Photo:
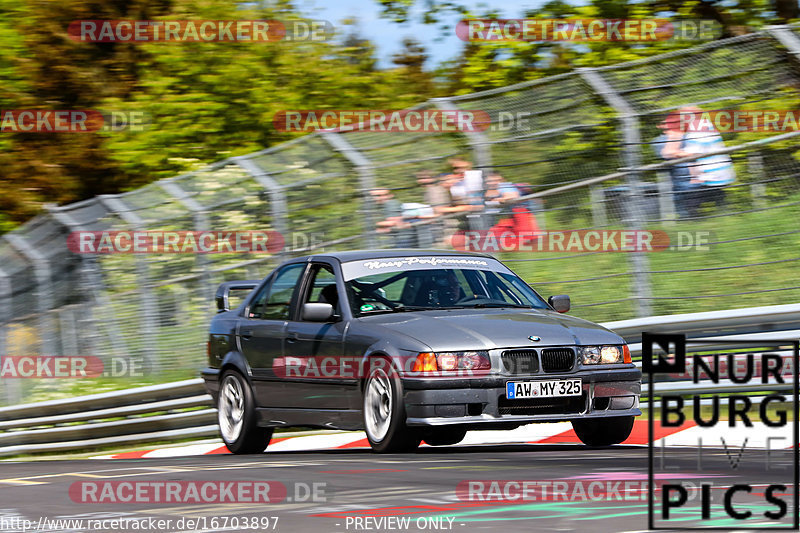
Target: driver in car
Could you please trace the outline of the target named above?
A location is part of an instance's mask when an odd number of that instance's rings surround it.
[[[452,271],[448,271],[443,275],[436,275],[433,280],[435,288],[429,292],[429,304],[439,306],[450,306],[464,298],[464,293],[457,277]]]

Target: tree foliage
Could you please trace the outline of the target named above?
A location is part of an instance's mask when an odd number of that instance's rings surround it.
[[[232,3],[219,0],[138,0],[130,2],[63,0],[32,3],[24,0],[6,0],[0,19],[0,35],[5,45],[0,51],[0,73],[5,82],[0,93],[0,108],[90,109],[142,112],[150,120],[144,129],[75,134],[37,133],[2,133],[0,161],[4,170],[0,183],[0,232],[38,212],[43,202],[67,202],[127,190],[189,169],[196,161],[208,162],[261,149],[294,136],[274,129],[271,118],[282,109],[403,108],[433,95],[432,75],[424,70],[425,50],[412,42],[396,59],[396,67],[385,70],[376,68],[375,47],[349,26],[328,41],[249,43],[79,43],[67,38],[68,23],[83,19],[172,19],[258,19],[297,20],[301,14],[289,3]]]

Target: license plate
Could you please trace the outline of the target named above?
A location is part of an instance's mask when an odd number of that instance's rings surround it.
[[[579,377],[575,379],[539,381],[518,381],[506,383],[506,399],[512,399],[544,398],[551,397],[580,396],[582,393],[582,381]]]

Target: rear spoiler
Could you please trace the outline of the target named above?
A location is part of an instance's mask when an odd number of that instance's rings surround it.
[[[260,284],[262,280],[238,280],[236,281],[230,281],[222,283],[218,288],[215,296],[218,312],[228,311],[230,309],[229,304],[229,295],[231,290],[244,290],[251,291]]]

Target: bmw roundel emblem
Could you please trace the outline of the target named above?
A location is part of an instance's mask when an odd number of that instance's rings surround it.
[[[529,340],[535,342],[541,341],[541,337],[532,335],[528,337]]]

